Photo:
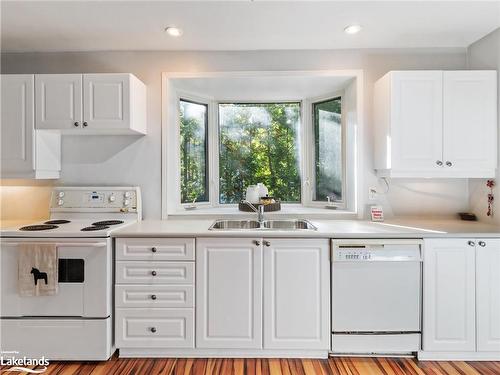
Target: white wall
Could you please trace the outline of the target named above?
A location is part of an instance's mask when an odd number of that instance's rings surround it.
[[[469,46],[467,53],[468,57],[468,67],[471,69],[496,69],[499,79],[498,86],[500,89],[500,27],[493,32]],[[494,216],[489,218],[486,214],[487,210],[487,195],[489,190],[486,186],[486,180],[482,179],[478,179],[470,180],[469,186],[470,192],[470,206],[474,213],[482,220],[495,223],[500,225],[500,185],[500,175],[497,168],[496,183],[497,185],[494,190],[496,200],[494,203]],[[499,102],[498,107],[500,110],[500,92],[498,96]],[[499,130],[500,128],[500,116],[498,116],[499,122]],[[499,167],[500,165],[500,152],[499,154]],[[500,131],[497,133],[500,135]]]
[[[56,183],[63,184],[116,184],[139,185],[143,189],[144,201],[144,217],[148,219],[160,219],[161,159],[161,73],[186,71],[193,72],[207,71],[270,70],[317,70],[360,69],[364,70],[365,88],[364,98],[365,104],[365,155],[364,186],[359,187],[367,194],[367,187],[378,185],[373,171],[372,130],[372,95],[373,83],[388,71],[399,69],[462,69],[466,67],[466,54],[464,50],[449,49],[445,50],[359,50],[215,52],[102,52],[2,54],[1,59],[1,73],[42,73],[131,72],[138,76],[148,87],[148,135],[144,137],[118,136],[99,137],[93,136],[81,137],[65,136],[63,140],[62,178]],[[405,181],[401,180],[392,182],[390,193],[382,199],[388,215],[449,215],[468,208],[468,185],[466,180],[437,181],[433,180]]]

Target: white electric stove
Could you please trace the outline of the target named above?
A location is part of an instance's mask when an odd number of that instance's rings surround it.
[[[50,205],[50,219],[21,227],[9,228],[1,231],[0,272],[0,350],[4,356],[36,358],[44,357],[50,360],[104,360],[109,358],[114,350],[112,335],[112,285],[113,281],[112,240],[110,236],[113,231],[141,220],[142,207],[140,189],[136,187],[55,187],[52,193]],[[21,297],[18,292],[18,246],[23,243],[55,243],[58,254],[58,291],[56,295],[49,296]]]

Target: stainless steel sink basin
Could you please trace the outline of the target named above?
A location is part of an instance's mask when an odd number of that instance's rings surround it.
[[[317,230],[317,228],[308,221],[300,219],[293,219],[289,220],[265,220],[260,227],[258,220],[216,220],[208,230]]]
[[[216,220],[209,229],[212,230],[242,230],[255,229],[259,229],[259,222],[254,220]]]

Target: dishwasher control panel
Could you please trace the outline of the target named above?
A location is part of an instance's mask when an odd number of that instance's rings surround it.
[[[335,244],[333,247],[333,262],[340,262],[373,261],[421,261],[421,246],[418,244],[381,244],[371,245],[367,244],[359,245],[339,245]]]

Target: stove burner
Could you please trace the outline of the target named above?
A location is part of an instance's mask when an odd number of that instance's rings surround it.
[[[80,230],[83,231],[94,231],[108,229],[109,227],[110,226],[100,225],[93,225],[91,226],[85,227]]]
[[[25,231],[38,231],[54,229],[58,228],[58,226],[56,225],[50,225],[42,224],[40,225],[31,225],[22,227],[18,230]]]
[[[71,222],[72,221],[61,219],[57,220],[50,220],[45,222],[44,224],[66,224]]]
[[[106,220],[104,221],[100,221],[92,223],[92,225],[97,226],[102,226],[115,225],[124,223],[123,221],[119,220]]]

